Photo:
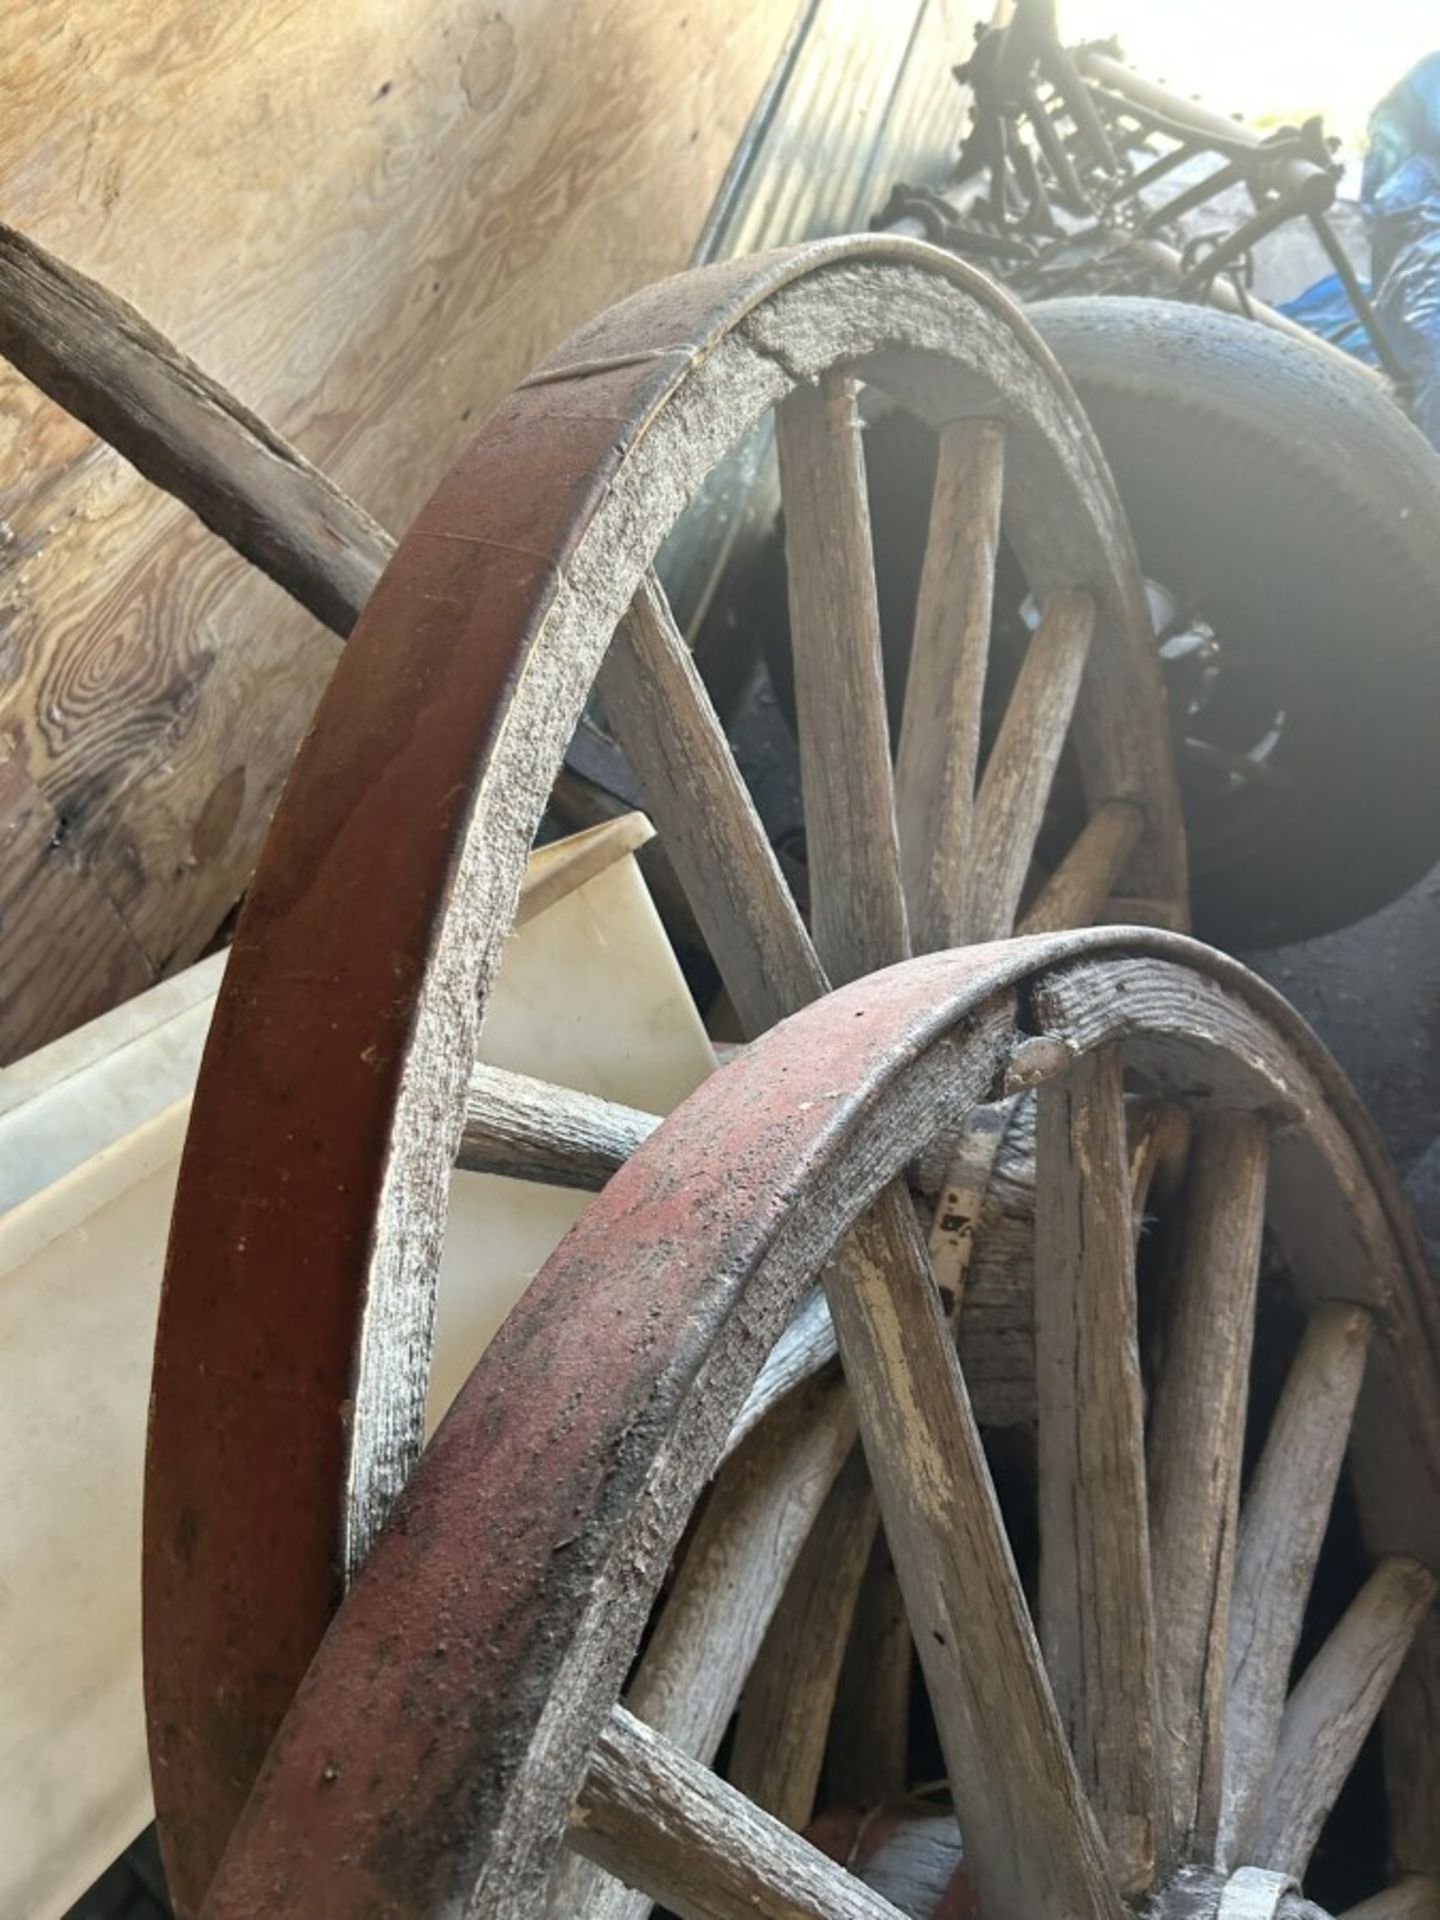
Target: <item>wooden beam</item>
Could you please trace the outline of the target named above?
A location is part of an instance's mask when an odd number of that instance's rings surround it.
[[[349,633],[395,548],[394,538],[319,469],[178,349],[132,307],[9,226],[0,223],[0,353],[46,394],[105,439],[148,479],[183,502],[196,516],[339,635]]]

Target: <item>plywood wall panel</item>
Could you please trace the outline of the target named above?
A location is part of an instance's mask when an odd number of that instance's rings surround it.
[[[731,154],[790,26],[794,0],[501,0],[233,0],[10,0],[0,30],[0,167],[7,220],[129,300],[393,528],[403,528],[490,406],[558,339],[601,305],[686,262]],[[337,643],[19,379],[0,366],[0,758],[0,851],[9,827],[32,845],[38,808],[47,808],[88,911],[57,914],[55,882],[11,880],[0,925],[0,1060],[45,1041],[117,994],[195,956],[245,883],[296,742],[331,666]],[[37,939],[33,916],[44,913],[54,937]]]

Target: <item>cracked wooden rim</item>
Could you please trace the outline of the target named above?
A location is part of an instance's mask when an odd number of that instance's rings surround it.
[[[404,1493],[311,1668],[211,1891],[209,1914],[533,1915],[644,1912],[651,1897],[686,1915],[894,1913],[675,1741],[614,1707],[637,1699],[685,1582],[684,1559],[638,1667],[630,1667],[671,1556],[809,1282],[821,1277],[944,1751],[972,1889],[989,1915],[1118,1915],[1147,1898],[1161,1914],[1304,1913],[1296,1894],[1325,1819],[1386,1696],[1388,1849],[1397,1874],[1425,1867],[1437,1781],[1435,1568],[1440,1567],[1440,1332],[1433,1293],[1369,1124],[1322,1048],[1278,999],[1235,964],[1176,938],[1112,930],[940,953],[868,976],[778,1025],[706,1083],[630,1157],[561,1246],[480,1363]],[[994,1098],[1000,1082],[1038,1085],[1034,1269],[1040,1573],[1029,1598],[1018,1577],[937,1293],[914,1278],[925,1247],[903,1174],[930,1141]],[[1162,1282],[1168,1300],[1158,1361],[1143,1358],[1136,1316],[1136,1164],[1128,1153],[1125,1088],[1185,1109],[1193,1131]],[[1241,1505],[1241,1465],[1262,1226],[1294,1285],[1305,1323]],[[1368,1559],[1336,1624],[1288,1685],[1333,1492],[1347,1454]],[[791,1451],[845,1389],[819,1375],[770,1413]],[[638,1900],[601,1876],[550,1883],[567,1826],[572,1846],[645,1889]],[[1433,1913],[1440,1884],[1403,1878],[1367,1914]],[[691,1682],[713,1689],[727,1650],[710,1645]]]

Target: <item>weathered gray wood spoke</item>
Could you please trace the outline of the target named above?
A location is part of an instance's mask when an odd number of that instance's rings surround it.
[[[1397,1868],[1407,1873],[1426,1875],[1440,1883],[1440,1688],[1440,1613],[1437,1609],[1422,1622],[1405,1663],[1387,1699],[1381,1717],[1382,1751],[1391,1856]]]
[[[846,1270],[826,1274],[827,1293],[912,1631],[924,1666],[972,1870],[987,1911],[1003,1920],[1026,1916],[1117,1917],[1122,1913],[1096,1827],[1048,1685],[950,1335],[932,1285],[913,1209],[891,1189],[852,1236]]]
[[[1220,1860],[1234,1862],[1254,1857],[1253,1838],[1276,1751],[1291,1670],[1315,1570],[1349,1436],[1374,1319],[1364,1308],[1334,1301],[1314,1310],[1278,1405],[1240,1517],[1228,1645],[1229,1670],[1220,1832]]]
[[[648,576],[608,651],[597,682],[609,721],[643,790],[648,808],[746,1031],[758,1033],[826,990],[828,983],[707,694],[657,581]]]
[[[1343,1911],[1338,1920],[1440,1920],[1440,1880],[1424,1875],[1408,1875],[1390,1887]]]
[[[589,1773],[570,1820],[569,1844],[637,1889],[641,1911],[657,1900],[687,1920],[871,1920],[902,1920],[898,1910],[675,1746],[621,1708],[613,1709],[592,1754]]]
[[[1422,1563],[1404,1556],[1392,1556],[1381,1562],[1299,1680],[1287,1703],[1263,1811],[1255,1831],[1254,1852],[1268,1864],[1300,1876],[1305,1870],[1320,1832],[1419,1628],[1433,1604],[1440,1582]]]
[[[905,891],[912,941],[917,952],[954,946],[964,941],[964,884],[970,853],[983,695],[989,650],[1003,487],[1004,427],[998,420],[953,421],[941,430],[925,554],[920,581],[896,766],[896,798]]]
[[[810,1818],[821,1773],[835,1695],[860,1588],[878,1525],[878,1508],[862,1452],[857,1448],[832,1487],[801,1553],[744,1689],[728,1771],[731,1783],[789,1827],[799,1830]]]
[[[1132,1193],[1120,1048],[1115,1045],[1085,1056],[1069,1074],[1038,1093],[1034,1293],[1040,1533],[1040,1633],[1052,1686],[1122,1891],[1135,1895],[1150,1886],[1169,1831],[1157,1747],[1157,1691],[1144,1454],[1144,1410],[1138,1350]]]
[[[1053,780],[1073,716],[1095,623],[1094,603],[1087,593],[1073,589],[1048,596],[1038,628],[1032,637],[984,771],[977,796],[966,922],[968,937],[977,941],[1004,937],[1012,931]]]
[[[1160,1378],[1155,1390],[1148,1449],[1150,1520],[1162,1738],[1175,1840],[1182,1857],[1208,1850],[1217,1833],[1223,1744],[1227,1637],[1245,1412],[1268,1167],[1266,1123],[1255,1115],[1222,1113],[1208,1118],[1195,1130]]]
[[[739,1447],[717,1476],[703,1514],[679,1562],[673,1585],[625,1696],[627,1709],[683,1751],[708,1764],[721,1740],[793,1568],[832,1484],[855,1444],[856,1426],[849,1398],[841,1382],[816,1380],[798,1389]],[[586,1920],[641,1920],[649,1905],[644,1895],[629,1891],[581,1860],[561,1863],[552,1902],[555,1911]]]
[[[814,386],[797,386],[776,411],[812,923],[820,957],[835,982],[852,979],[903,958],[910,949],[901,874],[872,545],[854,381],[831,370]]]
[[[1103,917],[1107,903],[1144,826],[1143,812],[1136,804],[1122,799],[1109,799],[1097,808],[1023,917],[1016,931],[1029,934],[1089,925]]]
[[[474,1070],[468,1090],[465,1123],[456,1163],[462,1169],[584,1190],[598,1191],[658,1124],[660,1117],[619,1103],[483,1063]]]
[[[183,502],[197,517],[334,631],[347,636],[395,549],[395,539],[331,480],[171,343],[131,306],[8,226],[0,225],[0,352],[52,399],[110,443],[148,479]]]

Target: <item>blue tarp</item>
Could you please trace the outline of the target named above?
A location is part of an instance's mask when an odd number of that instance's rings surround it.
[[[1431,53],[1417,63],[1371,113],[1361,198],[1371,240],[1371,295],[1386,341],[1407,375],[1409,413],[1433,444],[1440,446],[1440,53]],[[1337,278],[1332,275],[1312,286],[1281,310],[1374,365],[1374,355]]]

